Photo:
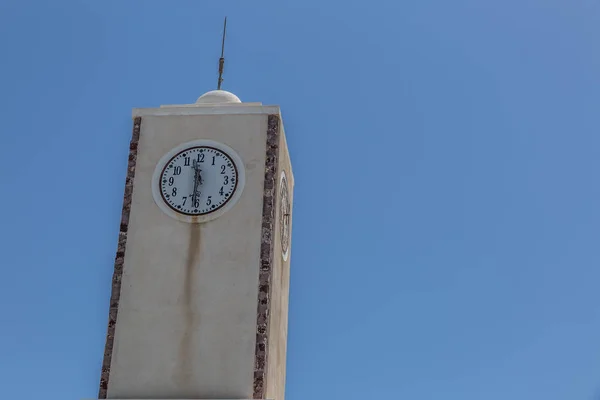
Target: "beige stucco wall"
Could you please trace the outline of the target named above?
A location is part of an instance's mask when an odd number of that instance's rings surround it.
[[[277,202],[275,236],[272,285],[271,314],[269,325],[269,343],[266,399],[284,400],[285,391],[288,318],[288,309],[291,253],[291,229],[292,219],[290,215],[290,242],[287,260],[283,260],[280,236],[280,220],[281,210]],[[290,206],[293,207],[293,198],[294,178],[292,173],[290,160],[283,128],[281,128],[279,162],[278,168],[276,193],[280,193],[280,172],[284,170],[288,181]],[[293,215],[292,210],[289,211]]]
[[[121,291],[107,398],[252,398],[258,280],[267,118],[267,113],[227,115],[221,111],[216,115],[168,115],[170,110],[158,109],[157,113],[145,112],[142,120]],[[190,224],[177,221],[164,214],[154,202],[151,189],[151,178],[158,160],[172,148],[184,142],[202,138],[216,140],[230,146],[242,157],[246,170],[246,182],[241,198],[234,207],[218,219],[202,224]]]

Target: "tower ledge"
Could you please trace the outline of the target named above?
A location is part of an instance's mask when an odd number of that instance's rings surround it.
[[[279,114],[279,106],[265,106],[260,102],[250,102],[244,103],[234,94],[230,92],[222,90],[213,90],[205,93],[199,97],[195,103],[189,104],[162,105],[158,108],[136,108],[132,111],[134,117],[145,115],[193,115],[216,114],[261,114],[265,113],[272,114]]]

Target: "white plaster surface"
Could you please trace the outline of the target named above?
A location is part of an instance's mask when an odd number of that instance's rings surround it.
[[[158,398],[206,399],[215,398],[252,399],[258,280],[267,121],[267,113],[247,113],[229,115],[221,113],[193,115],[169,114],[169,109],[141,110],[142,120],[121,292],[107,397],[111,399]],[[241,157],[246,169],[246,184],[239,202],[221,218],[202,224],[191,224],[174,220],[163,213],[155,203],[151,191],[151,180],[156,164],[165,153],[180,143],[203,138],[219,141],[233,148]]]
[[[288,181],[290,206],[290,243],[288,250],[287,259],[284,259],[280,239],[280,214],[281,210],[277,202],[275,219],[276,221],[273,266],[271,308],[271,314],[269,326],[269,346],[267,372],[267,385],[265,396],[271,399],[284,400],[286,375],[287,351],[288,313],[291,251],[292,235],[291,236],[293,213],[293,207],[294,179],[285,136],[282,124],[281,129],[278,174],[283,170]],[[276,193],[279,194],[281,181],[277,179]]]

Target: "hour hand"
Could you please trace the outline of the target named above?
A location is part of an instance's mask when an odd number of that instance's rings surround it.
[[[193,179],[194,188],[195,188],[198,181],[198,178],[201,171],[198,164],[196,160],[193,161],[192,169],[194,170]]]
[[[192,203],[195,207],[199,193],[199,185],[200,185],[202,181],[201,174],[200,175],[201,170],[196,160],[195,159],[193,165],[194,173],[194,177],[192,199]]]
[[[201,183],[202,179],[200,174],[202,171],[200,168],[199,163],[195,160],[194,159],[192,168],[194,169],[194,182],[196,182]]]

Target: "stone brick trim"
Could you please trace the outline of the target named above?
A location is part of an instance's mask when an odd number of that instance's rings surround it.
[[[264,399],[266,388],[268,353],[268,334],[271,300],[271,285],[273,269],[275,216],[277,172],[279,153],[280,119],[279,115],[273,114],[268,116],[264,188],[263,195],[262,228],[259,280],[257,314],[256,346],[255,351],[253,399]]]
[[[136,117],[134,120],[132,137],[130,143],[130,147],[122,210],[120,227],[117,250],[115,259],[110,302],[108,325],[104,355],[101,374],[98,399],[106,399],[109,378],[113,347],[115,330],[121,289],[121,282],[123,271],[123,267],[130,213],[132,201],[133,186],[141,124],[141,117]]]

